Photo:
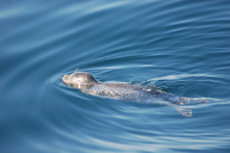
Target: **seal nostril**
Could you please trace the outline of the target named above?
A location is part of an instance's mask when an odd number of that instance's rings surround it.
[[[67,81],[69,76],[68,75],[64,75],[62,79],[62,80],[65,84],[69,83]]]

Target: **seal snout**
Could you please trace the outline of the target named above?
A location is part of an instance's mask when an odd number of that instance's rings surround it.
[[[69,75],[64,75],[62,79],[63,83],[68,84],[69,84],[69,80],[68,82],[69,78]]]

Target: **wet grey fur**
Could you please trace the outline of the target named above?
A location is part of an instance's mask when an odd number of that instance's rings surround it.
[[[153,90],[140,85],[132,85],[127,83],[123,83],[109,82],[107,83],[98,81],[90,74],[86,72],[79,72],[75,71],[73,74],[69,75],[64,75],[62,79],[65,84],[72,86],[72,87],[77,89],[81,89],[82,92],[88,94],[102,97],[106,97],[118,100],[133,102],[155,103],[172,106],[176,108],[178,112],[180,112],[183,116],[190,117],[192,116],[192,113],[190,109],[183,108],[178,106],[179,105],[189,104],[191,102],[199,102],[201,101],[196,98],[191,98],[179,97],[172,94],[168,93],[158,90]]]

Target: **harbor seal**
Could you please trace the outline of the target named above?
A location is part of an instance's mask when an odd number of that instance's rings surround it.
[[[155,103],[172,106],[176,108],[176,110],[184,116],[189,117],[193,116],[192,115],[192,111],[189,109],[180,106],[178,105],[183,105],[188,104],[191,102],[202,102],[196,98],[192,98],[180,97],[160,90],[154,89],[154,90],[141,85],[135,85],[123,82],[101,82],[97,80],[94,76],[86,72],[77,72],[77,69],[75,72],[69,75],[68,74],[64,75],[62,79],[63,83],[68,85],[76,89],[79,89],[84,93],[92,95],[120,100],[124,101],[133,102]]]

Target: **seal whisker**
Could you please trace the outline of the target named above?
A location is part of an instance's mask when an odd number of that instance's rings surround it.
[[[79,67],[78,66],[74,72],[75,73],[78,71]]]

